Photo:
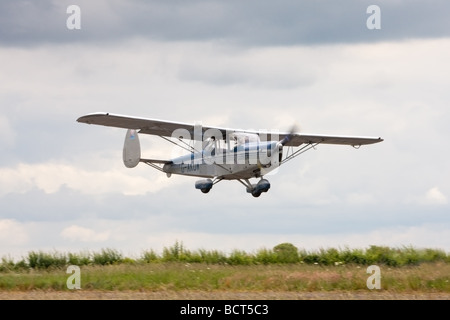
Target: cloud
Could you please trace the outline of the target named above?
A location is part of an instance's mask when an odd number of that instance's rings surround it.
[[[434,207],[438,208],[440,207],[445,208],[448,203],[448,199],[446,195],[442,192],[440,188],[436,186],[429,189],[424,193],[422,189],[415,191],[415,195],[409,195],[405,197],[405,204],[412,204],[416,205],[418,204],[422,206]],[[422,188],[424,187],[422,184]]]
[[[262,248],[272,248],[276,245],[285,242],[291,242],[300,249],[313,250],[324,248],[330,248],[343,249],[347,247],[352,248],[367,248],[372,245],[395,247],[411,246],[415,248],[431,248],[442,249],[450,253],[450,242],[443,240],[450,231],[450,226],[446,224],[420,224],[415,226],[402,226],[375,228],[369,231],[342,233],[325,233],[317,232],[313,234],[289,233],[245,233],[238,236],[217,232],[213,233],[181,231],[177,232],[153,232],[142,239],[140,248],[151,248],[159,252],[163,247],[170,247],[177,241],[182,242],[185,247],[190,250],[204,249],[209,250],[218,250],[228,253],[235,249],[244,250],[248,252],[254,252]]]
[[[6,150],[4,149],[11,147],[15,144],[16,134],[11,125],[9,119],[4,116],[0,115],[0,149]]]
[[[348,193],[347,200],[349,204],[358,205],[365,205],[376,204],[377,202],[373,195],[365,193],[362,193],[354,192],[349,194]]]
[[[209,1],[204,0],[180,2],[148,1],[134,0],[96,1],[80,0],[76,1],[81,10],[81,30],[69,30],[66,26],[66,21],[69,17],[65,9],[74,1],[43,0],[38,2],[20,0],[11,2],[0,2],[0,43],[4,45],[29,46],[41,43],[96,42],[106,43],[120,41],[126,38],[137,37],[162,41],[218,41],[243,45],[278,45],[369,42],[404,39],[415,37],[423,38],[448,36],[450,31],[448,17],[449,4],[446,0],[417,1],[376,1],[381,10],[381,29],[376,31],[367,29],[366,22],[369,16],[366,11],[373,1],[350,0],[343,3],[332,1],[296,1],[284,0],[275,2],[254,0],[248,1]]]
[[[3,244],[8,244],[8,246],[15,246],[19,245],[26,244],[29,238],[25,228],[19,223],[13,219],[0,219],[0,242]]]
[[[225,85],[247,85],[266,88],[277,89],[293,89],[311,85],[315,82],[319,71],[326,67],[323,65],[305,65],[304,61],[310,56],[311,50],[304,48],[265,48],[255,49],[248,51],[240,51],[230,52],[230,49],[224,50],[219,47],[205,48],[206,50],[185,53],[180,63],[179,76],[181,80],[188,81],[197,81],[208,84]]]
[[[426,192],[424,199],[423,198],[422,203],[426,204],[439,205],[444,205],[448,203],[448,200],[446,196],[440,191],[438,187],[434,187],[432,188]]]
[[[72,225],[65,228],[60,232],[62,237],[71,241],[92,242],[103,242],[107,241],[110,237],[110,231],[99,232],[95,232],[94,230],[76,225]]]
[[[2,154],[0,165],[0,212],[4,234],[2,252],[50,248],[78,250],[80,245],[93,249],[105,246],[132,251],[142,248],[160,248],[181,239],[188,248],[237,249],[250,250],[286,242],[307,248],[342,245],[408,244],[449,248],[447,202],[449,183],[446,145],[449,134],[449,66],[447,62],[450,50],[447,1],[380,1],[382,30],[369,32],[366,27],[366,9],[372,2],[348,1],[345,6],[336,2],[191,1],[187,2],[147,1],[77,1],[83,11],[81,32],[66,30],[66,8],[72,1],[38,1],[0,2],[0,59],[5,62],[0,77],[0,127]],[[377,135],[386,139],[383,143],[355,150],[349,147],[320,145],[281,167],[278,173],[269,177],[272,189],[258,199],[253,199],[238,182],[222,181],[207,196],[194,189],[195,178],[173,176],[169,178],[143,164],[132,170],[123,167],[121,153],[125,130],[76,123],[76,117],[96,110],[137,116],[228,127],[289,130],[293,122],[299,122],[301,132],[349,135]],[[141,137],[143,156],[150,158],[168,158],[171,146],[166,148],[149,136]]]
[[[80,192],[82,194],[92,194],[121,193],[125,195],[142,195],[148,192],[155,192],[171,184],[172,180],[168,180],[166,176],[161,174],[152,179],[146,178],[142,175],[136,175],[140,171],[128,172],[124,169],[120,170],[112,169],[100,171],[89,171],[81,169],[71,165],[54,163],[29,164],[22,163],[13,167],[0,168],[0,196],[10,193],[25,193],[36,188],[42,190],[46,193],[54,193],[60,190],[63,186],[70,189]]]

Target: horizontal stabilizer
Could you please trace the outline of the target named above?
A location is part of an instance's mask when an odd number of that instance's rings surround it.
[[[140,159],[140,162],[149,163],[166,164],[170,164],[174,162],[170,160],[153,159]]]

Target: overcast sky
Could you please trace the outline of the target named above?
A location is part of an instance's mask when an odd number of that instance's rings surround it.
[[[22,258],[30,251],[65,252],[98,251],[104,248],[118,249],[126,256],[137,257],[145,250],[161,251],[179,241],[189,250],[208,249],[229,252],[236,249],[252,252],[287,241],[306,251],[322,248],[366,248],[371,245],[443,249],[450,252],[450,172],[449,168],[450,108],[450,3],[446,1],[200,1],[73,1],[1,1],[0,13],[0,257]],[[281,166],[276,174],[268,176],[272,189],[254,199],[239,182],[222,181],[206,195],[193,187],[197,178],[166,175],[143,164],[130,170],[121,163],[125,129],[86,125],[75,121],[80,115],[100,111],[214,126],[287,131],[295,124],[305,133],[345,135],[381,136],[384,142],[355,149],[351,147],[322,145]],[[156,136],[141,136],[143,157],[166,159],[174,149]],[[69,5],[80,7],[80,29],[67,28],[74,21]],[[376,4],[380,10],[378,18],[367,8]],[[382,29],[367,28],[376,17]]]

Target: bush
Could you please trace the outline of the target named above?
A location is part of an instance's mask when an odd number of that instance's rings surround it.
[[[166,262],[175,261],[183,261],[185,257],[185,250],[183,244],[180,242],[176,241],[174,245],[172,247],[163,249],[163,253],[162,260]]]
[[[92,264],[91,263],[90,253],[83,253],[77,254],[69,253],[68,256],[68,263],[71,265],[75,265],[79,266]]]
[[[93,262],[94,264],[105,265],[110,265],[114,264],[119,263],[123,260],[122,256],[117,250],[111,249],[103,249],[102,248],[101,253],[97,253],[93,255]]]
[[[450,256],[445,251],[437,249],[414,249],[413,247],[393,248],[372,245],[367,250],[346,248],[342,250],[332,248],[309,252],[303,249],[299,251],[292,243],[282,243],[277,245],[272,249],[262,249],[253,254],[240,250],[235,250],[228,256],[222,252],[215,250],[199,250],[191,252],[185,249],[182,243],[177,241],[171,248],[164,248],[162,257],[157,255],[153,250],[144,251],[140,261],[148,263],[153,262],[177,262],[238,265],[289,263],[299,263],[329,265],[354,264],[360,265],[381,264],[393,267],[398,267],[406,265],[418,265],[422,263],[433,262],[450,263]],[[2,258],[0,262],[0,272],[5,272],[25,270],[30,268],[35,269],[64,268],[68,265],[108,265],[122,263],[137,263],[132,259],[123,257],[116,249],[102,249],[100,253],[89,254],[88,252],[77,254],[70,253],[66,254],[56,252],[50,253],[39,251],[30,251],[27,257],[18,262],[14,262],[11,258]]]
[[[149,251],[144,251],[142,255],[141,260],[147,263],[156,262],[159,260],[158,256],[153,249]]]
[[[51,253],[47,253],[40,251],[39,252],[31,251],[28,255],[28,264],[30,268],[37,269],[47,269],[51,267],[63,267],[67,265],[67,259],[65,255],[57,252]]]
[[[261,249],[256,253],[255,260],[256,263],[267,265],[268,264],[277,263],[277,255],[273,250],[265,249]]]
[[[228,263],[231,265],[248,265],[252,264],[253,261],[252,256],[248,255],[245,251],[237,250],[233,250],[233,251],[228,259]]]
[[[366,255],[369,263],[371,264],[375,263],[384,264],[388,266],[398,266],[399,264],[398,258],[399,256],[399,251],[395,251],[395,250],[388,247],[382,246],[377,246],[373,245],[369,247],[370,248],[366,251]]]
[[[295,263],[299,262],[299,255],[297,247],[290,243],[282,243],[274,247],[273,251],[275,252],[277,257],[277,261],[280,263]]]
[[[199,250],[199,253],[202,261],[209,264],[223,264],[227,262],[227,258],[225,254],[217,250],[208,251],[204,250]]]
[[[341,253],[341,258],[343,263],[347,264],[351,264],[366,265],[368,264],[367,256],[362,249],[355,249],[351,250],[347,248]]]

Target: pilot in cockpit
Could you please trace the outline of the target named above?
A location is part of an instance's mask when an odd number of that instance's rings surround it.
[[[216,144],[215,137],[210,137],[212,138],[208,138],[206,142],[206,146],[204,147],[204,151],[210,153],[208,154],[213,155],[215,154],[215,150]]]

